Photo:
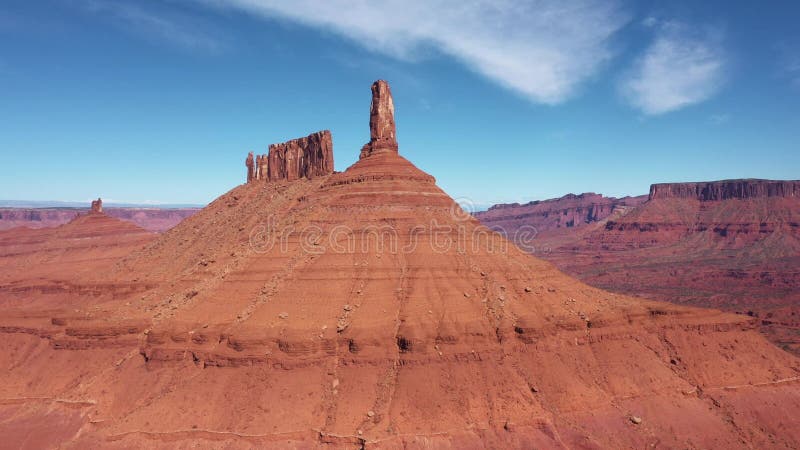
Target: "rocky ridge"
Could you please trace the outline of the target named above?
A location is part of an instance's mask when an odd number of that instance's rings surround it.
[[[523,226],[533,227],[539,232],[544,232],[565,228],[581,227],[604,220],[612,215],[621,214],[645,201],[646,196],[615,198],[593,193],[568,194],[560,198],[534,201],[523,204],[516,203],[492,205],[488,210],[474,213],[475,217],[487,226],[495,230],[504,232],[510,236]]]

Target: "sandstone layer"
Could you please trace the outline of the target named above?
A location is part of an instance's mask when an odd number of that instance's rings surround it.
[[[649,197],[650,200],[672,198],[694,199],[702,201],[715,201],[731,199],[742,199],[776,197],[800,199],[800,180],[785,180],[738,179],[740,180],[726,180],[709,182],[687,183],[664,183],[651,185]]]
[[[645,300],[599,290],[566,276],[549,263],[524,253],[468,215],[426,174],[396,152],[378,152],[362,158],[344,172],[286,183],[248,183],[235,188],[151,243],[80,280],[86,285],[129,283],[138,288],[127,295],[107,291],[96,296],[76,295],[52,303],[46,292],[21,295],[18,309],[0,317],[4,383],[0,387],[0,431],[11,445],[28,442],[72,448],[192,448],[580,448],[751,448],[800,446],[800,360],[770,345],[754,329],[754,318]]]

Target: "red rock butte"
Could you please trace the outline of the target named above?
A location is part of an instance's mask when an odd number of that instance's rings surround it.
[[[282,180],[291,181],[303,178],[312,178],[318,176],[330,175],[334,169],[332,136],[329,130],[319,131],[306,137],[291,140],[283,143],[271,144],[268,153],[254,157],[252,151],[248,155],[245,162],[247,169],[247,183],[261,180],[269,182]]]
[[[16,279],[17,290],[0,290],[0,305],[9,305],[0,319],[4,364],[0,427],[8,446],[35,441],[39,446],[130,448],[422,448],[755,448],[800,446],[800,361],[768,343],[754,329],[752,318],[616,295],[578,282],[512,245],[467,214],[423,172],[392,149],[393,131],[381,125],[393,107],[386,82],[373,85],[370,150],[343,173],[240,185],[150,243],[115,261],[73,277],[74,294],[49,303],[49,292],[22,291],[37,280]],[[96,295],[81,295],[84,286],[95,286]]]
[[[91,206],[90,211],[92,213],[102,213],[103,211],[102,200],[103,199],[99,198],[98,199],[91,202]]]

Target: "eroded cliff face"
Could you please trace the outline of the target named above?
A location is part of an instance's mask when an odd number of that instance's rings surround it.
[[[259,155],[254,158],[252,152],[248,155],[246,162],[248,183],[260,180],[270,182],[282,180],[291,181],[303,178],[311,178],[332,174],[334,169],[332,136],[329,130],[323,130],[304,137],[277,144],[270,144],[268,154]]]
[[[671,198],[695,199],[702,201],[717,201],[731,199],[740,199],[778,197],[789,197],[800,198],[800,180],[773,180],[751,179],[738,179],[707,182],[679,183],[664,183],[651,185],[649,196],[649,200]]]

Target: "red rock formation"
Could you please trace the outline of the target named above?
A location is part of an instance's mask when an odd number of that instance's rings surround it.
[[[99,197],[97,200],[92,201],[91,206],[90,212],[93,213],[102,213],[103,210],[102,205],[102,201]]]
[[[247,173],[246,177],[247,183],[252,182],[255,178],[255,174],[254,159],[253,152],[249,152],[245,162],[247,169]]]
[[[535,223],[540,230],[531,244],[535,254],[551,261],[563,270],[596,287],[670,302],[723,309],[761,318],[761,331],[777,345],[800,355],[800,270],[800,197],[788,194],[797,181],[738,180],[703,183],[681,183],[654,185],[651,189],[651,200],[609,216],[604,220],[570,228],[547,228],[554,219],[569,220],[577,211],[561,201],[544,211],[536,211],[545,204],[526,207],[506,207],[491,210],[478,216],[488,225],[513,230],[517,222]]]
[[[664,183],[651,185],[649,199],[679,198],[692,199],[703,201],[715,201],[719,200],[776,197],[791,197],[800,198],[800,180],[785,180],[739,179],[708,182],[680,183]]]
[[[86,210],[82,208],[0,208],[0,231],[20,227],[36,229],[41,228],[56,227],[70,221]],[[181,221],[197,212],[200,208],[151,208],[129,207],[124,208],[104,207],[103,214],[133,223],[147,230],[160,232],[165,231],[173,227]]]
[[[509,236],[522,226],[531,226],[540,232],[558,229],[564,229],[583,226],[606,219],[613,214],[638,205],[646,200],[645,196],[619,198],[609,197],[593,193],[584,193],[579,195],[568,194],[560,198],[530,202],[523,204],[516,203],[510,204],[498,204],[491,207],[487,210],[475,213],[476,218],[489,227],[498,231],[502,231]]]
[[[266,177],[262,172],[262,177],[268,181],[286,180],[290,181],[302,178],[310,178],[327,175],[333,173],[333,145],[330,130],[319,131],[308,136],[269,146],[269,152],[266,158]],[[262,168],[265,157],[262,155]]]
[[[387,82],[383,80],[379,80],[374,82],[371,88],[372,92],[372,99],[370,109],[370,142],[365,145],[361,150],[360,159],[379,151],[389,151],[398,152],[398,145],[396,139],[396,130],[394,118],[394,109],[393,100],[390,88]]]
[[[262,155],[256,155],[255,157],[254,172],[254,179],[257,180],[261,179],[261,177]]]
[[[800,362],[753,332],[754,318],[615,295],[580,283],[512,245],[502,249],[489,244],[494,235],[470,217],[454,213],[459,207],[429,176],[395,152],[381,151],[329,177],[235,188],[174,229],[122,259],[82,258],[86,271],[72,282],[49,286],[18,270],[13,250],[0,269],[0,329],[0,431],[5,447],[136,448],[516,448],[799,448]],[[270,231],[258,232],[267,212],[275,219]],[[93,245],[87,252],[108,252]]]
[[[258,156],[257,163],[257,172],[259,180],[266,180],[268,172],[268,154],[263,154]]]

